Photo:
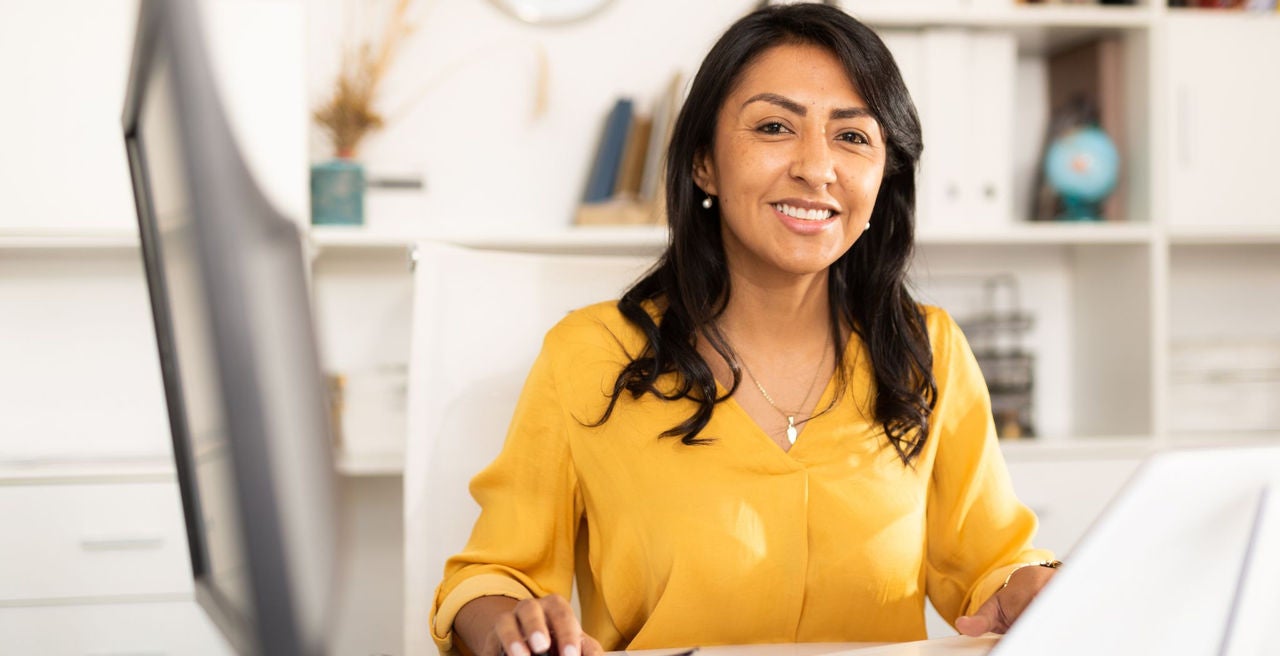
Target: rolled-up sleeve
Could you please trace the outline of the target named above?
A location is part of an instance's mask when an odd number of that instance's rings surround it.
[[[996,436],[988,391],[977,362],[960,329],[944,311],[934,309],[930,323],[931,332],[936,333],[934,370],[938,385],[938,396],[929,437],[937,442],[928,499],[926,591],[940,614],[953,625],[958,616],[971,614],[998,590],[1008,575],[1020,564],[1053,559],[1052,553],[1031,546],[1038,525],[1036,515],[1016,498]]]
[[[550,335],[523,387],[502,451],[497,458],[471,481],[470,492],[482,509],[465,549],[447,561],[443,581],[436,592],[429,621],[433,638],[442,654],[455,653],[453,622],[460,608],[477,597],[498,595],[519,599],[557,594],[567,597],[571,594],[576,533],[582,513],[582,504],[566,431],[567,412],[559,400],[556,385],[556,361]]]

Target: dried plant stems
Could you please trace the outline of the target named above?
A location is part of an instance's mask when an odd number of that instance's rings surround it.
[[[384,119],[373,106],[378,90],[392,64],[398,48],[415,28],[407,22],[408,9],[413,0],[398,0],[382,36],[378,41],[376,54],[368,41],[355,50],[347,49],[344,53],[341,68],[330,97],[313,112],[313,117],[329,137],[339,157],[354,157],[358,147],[365,136],[383,126]]]

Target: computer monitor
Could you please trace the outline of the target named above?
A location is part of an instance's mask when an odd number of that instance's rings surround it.
[[[1071,552],[1062,558],[1066,563],[991,652],[991,656],[1017,655],[1133,654],[1251,656],[1276,652],[1275,628],[1280,612],[1280,520],[1280,446],[1270,445],[1171,450],[1151,455]]]
[[[142,0],[123,118],[123,125],[190,551],[196,599],[236,651],[245,654],[323,654],[329,641],[338,560],[336,500],[327,403],[314,331],[299,227],[272,207],[242,159],[217,94],[195,0]]]

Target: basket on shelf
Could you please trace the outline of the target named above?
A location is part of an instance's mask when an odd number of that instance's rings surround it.
[[[967,338],[988,386],[997,434],[1001,439],[1017,439],[1035,436],[1034,406],[1035,356],[1025,347],[1024,338],[1034,324],[1034,317],[1021,307],[1017,278],[1010,273],[956,280],[961,284],[972,287],[978,301],[972,309],[956,310],[956,319]]]

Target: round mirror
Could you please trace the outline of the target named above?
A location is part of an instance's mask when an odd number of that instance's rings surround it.
[[[598,12],[614,0],[490,0],[498,7],[513,17],[531,24],[562,24],[584,19]]]

